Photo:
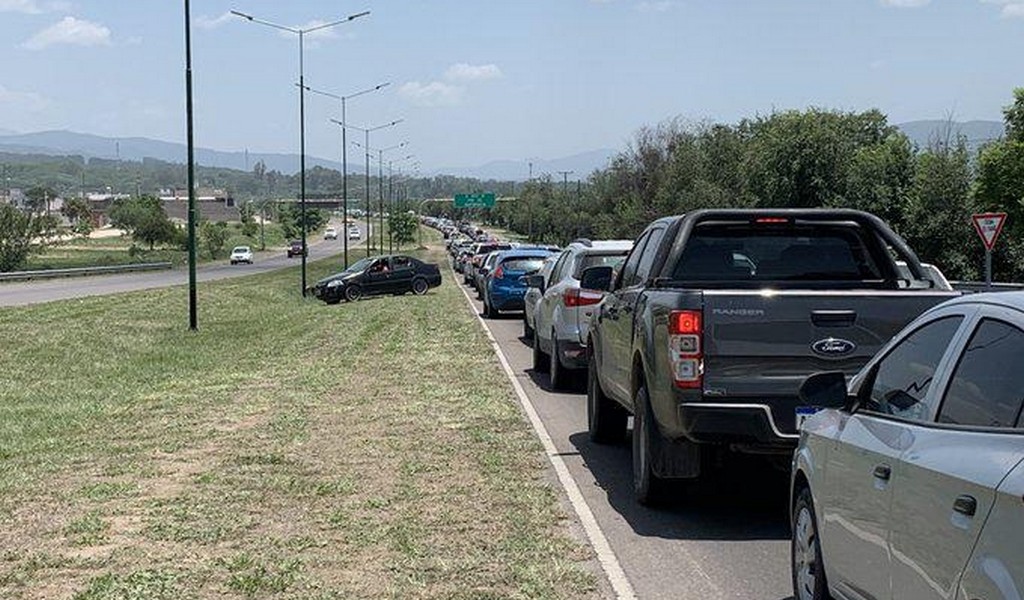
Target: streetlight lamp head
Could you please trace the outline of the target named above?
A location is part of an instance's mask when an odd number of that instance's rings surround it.
[[[351,15],[346,20],[351,21],[357,18],[358,18],[369,15],[371,11],[364,11],[359,13]]]
[[[250,21],[251,21],[255,18],[253,16],[246,14],[236,10],[231,10],[230,13],[237,16],[244,18]]]

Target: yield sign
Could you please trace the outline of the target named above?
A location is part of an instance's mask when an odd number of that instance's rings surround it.
[[[1003,227],[1007,217],[1007,213],[984,213],[972,215],[974,225],[987,250],[992,250]]]

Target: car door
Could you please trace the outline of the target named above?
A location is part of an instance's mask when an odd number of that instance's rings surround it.
[[[364,289],[367,294],[379,294],[388,291],[390,283],[390,266],[388,258],[383,257],[376,260],[364,273],[363,280]]]
[[[412,259],[407,256],[396,256],[391,258],[391,270],[388,285],[388,291],[392,293],[399,293],[406,292],[411,290],[412,280],[416,270]]]
[[[572,262],[573,251],[566,249],[555,264],[548,282],[538,304],[535,322],[535,334],[536,342],[541,344],[541,348],[550,352],[551,344],[551,327],[557,302],[560,301],[561,288],[559,284],[564,278],[567,271],[567,265]]]
[[[627,405],[631,405],[632,401],[630,385],[632,330],[633,326],[632,311],[640,286],[638,271],[651,232],[645,232],[638,240],[624,262],[623,267],[616,282],[614,291],[599,305],[598,316],[603,332],[600,342],[601,361],[600,366],[601,383],[604,390]]]
[[[995,501],[997,488],[1024,455],[1024,432],[1015,429],[1024,401],[1024,331],[1013,324],[1013,316],[1006,308],[984,308],[950,371],[935,422],[915,429],[901,461],[900,481],[893,495],[891,543],[892,553],[893,597],[926,600],[953,600],[962,573],[987,517]]]
[[[524,318],[531,327],[535,327],[535,310],[543,293],[540,288],[528,287],[524,296]],[[546,260],[543,267],[538,273],[544,282],[545,289],[554,267],[558,260],[557,256]]]
[[[899,459],[910,445],[914,424],[931,419],[931,409],[937,402],[933,381],[936,373],[948,358],[949,347],[956,338],[964,320],[963,313],[940,311],[902,336],[870,366],[856,393],[859,405],[855,413],[842,415],[836,440],[826,458],[824,488],[818,492],[822,552],[830,583],[846,597],[868,600],[892,599],[889,537],[893,489],[899,482]]]

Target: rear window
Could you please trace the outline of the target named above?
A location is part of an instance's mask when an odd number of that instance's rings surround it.
[[[835,282],[880,282],[883,277],[862,229],[855,225],[793,225],[771,226],[744,224],[708,224],[697,226],[673,273],[673,279],[686,281]]]
[[[503,261],[501,265],[504,270],[509,271],[521,271],[526,272],[537,271],[541,269],[544,263],[545,257],[541,257],[531,258],[526,257],[522,258],[516,258]]]
[[[578,259],[573,276],[576,279],[580,279],[583,271],[588,268],[598,266],[610,266],[614,268],[618,266],[625,258],[629,251],[624,249],[621,253],[613,254],[594,254],[588,253],[583,255]]]
[[[508,250],[512,248],[510,244],[486,244],[480,245],[475,254],[487,254],[494,251],[501,250]]]

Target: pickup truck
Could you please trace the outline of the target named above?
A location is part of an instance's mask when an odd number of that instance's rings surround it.
[[[588,370],[587,412],[590,438],[597,443],[613,443],[625,439],[628,415],[635,417],[632,438],[634,491],[638,502],[649,504],[659,501],[667,479],[695,479],[730,452],[765,455],[781,468],[787,468],[799,438],[799,422],[816,408],[802,406],[797,393],[804,378],[818,371],[842,371],[852,376],[895,334],[929,307],[959,294],[940,284],[902,239],[877,217],[861,211],[820,209],[703,210],[657,220],[646,228],[613,278],[604,266],[586,270],[583,283],[600,281],[610,289],[592,315],[587,342]]]

